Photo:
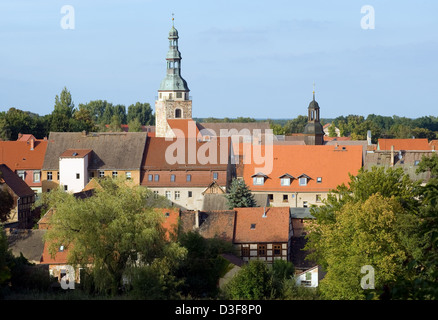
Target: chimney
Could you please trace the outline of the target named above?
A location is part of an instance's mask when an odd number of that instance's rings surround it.
[[[33,138],[30,139],[31,149],[29,150],[34,150],[34,145],[35,147],[34,142],[35,142]]]
[[[82,136],[85,137],[87,136],[87,131],[85,130],[82,131]]]
[[[391,167],[395,166],[394,165],[394,147],[392,144],[391,149]]]
[[[265,218],[267,217],[267,211],[265,206],[263,209],[263,213],[262,217]]]
[[[368,130],[367,133],[367,139],[368,145],[369,145],[373,144],[371,142],[371,130]]]
[[[195,212],[195,229],[198,229],[199,227],[199,216],[200,212],[201,211],[197,210]]]

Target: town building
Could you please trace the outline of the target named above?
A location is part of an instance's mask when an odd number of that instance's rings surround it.
[[[271,165],[266,165],[266,169],[260,169],[258,164],[253,160],[243,164],[243,179],[254,194],[268,194],[270,204],[275,207],[309,207],[313,205],[321,205],[330,191],[343,184],[347,184],[350,180],[350,174],[356,175],[363,164],[363,149],[362,145],[336,146],[319,145],[317,146],[303,145],[272,145],[272,157],[266,157],[264,161],[272,161]],[[265,154],[269,151],[267,146],[261,145],[261,153]]]
[[[47,139],[36,139],[32,134],[19,134],[17,141],[0,141],[0,164],[2,163],[6,165],[24,181],[37,195],[42,192],[42,180],[41,173],[44,159],[48,142]]]
[[[149,137],[146,143],[143,160],[141,167],[141,174],[140,185],[148,188],[158,195],[166,197],[183,210],[202,210],[204,195],[210,193],[225,193],[235,174],[235,170],[231,160],[232,146],[229,139],[219,138],[213,138],[208,141],[200,141],[194,138],[177,138],[169,139],[157,137]]]
[[[48,143],[42,169],[42,187],[44,192],[60,186],[65,190],[71,192],[80,192],[92,178],[113,177],[124,177],[131,180],[138,185],[140,184],[140,173],[148,132],[119,132],[115,133],[109,132],[90,133],[84,132],[51,132],[49,135]]]
[[[7,166],[4,164],[0,164],[0,189],[5,190],[12,196],[13,201],[13,205],[9,214],[9,218],[5,223],[16,223],[20,229],[31,228],[33,225],[33,212],[32,207],[35,201],[35,192],[15,173]]]
[[[268,263],[273,263],[275,259],[288,260],[288,256],[290,239],[292,235],[290,227],[290,215],[289,208],[281,207],[256,207],[252,208],[235,208],[236,213],[235,222],[235,229],[233,243],[236,249],[237,255],[247,262],[255,259],[264,261]]]

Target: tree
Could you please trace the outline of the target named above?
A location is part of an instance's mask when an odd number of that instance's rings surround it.
[[[324,297],[331,299],[365,299],[368,292],[361,287],[361,267],[368,265],[372,266],[375,270],[375,285],[378,290],[383,290],[384,285],[389,283],[405,273],[403,263],[407,259],[408,253],[401,231],[406,229],[405,223],[406,218],[410,220],[398,201],[393,197],[389,199],[375,193],[366,200],[347,204],[339,211],[335,212],[336,223],[322,225],[320,231],[320,243],[317,248],[324,256],[327,274],[320,284],[320,290]]]
[[[49,251],[52,255],[56,253],[61,244],[68,250],[68,263],[74,266],[78,265],[83,267],[92,279],[98,292],[116,294],[123,286],[122,279],[125,274],[132,274],[133,269],[137,271],[136,266],[155,272],[162,270],[160,276],[167,279],[171,278],[171,274],[185,257],[186,250],[176,243],[167,240],[166,233],[162,223],[164,218],[161,214],[153,210],[154,207],[164,207],[168,205],[167,199],[161,197],[156,198],[152,192],[146,188],[133,185],[128,180],[118,179],[103,179],[99,181],[102,188],[96,188],[93,196],[82,200],[76,199],[73,195],[60,190],[53,190],[49,193],[45,194],[42,201],[47,207],[54,207],[56,211],[50,220],[50,227],[44,238],[49,244]],[[133,280],[132,284],[139,283]],[[93,266],[88,268],[90,262]]]
[[[129,106],[128,105],[128,110],[126,119],[128,123],[134,120],[134,119],[138,119],[141,125],[153,125],[154,123],[153,111],[149,103],[142,103],[138,102]]]
[[[342,185],[337,187],[328,197],[323,206],[311,209],[312,213],[316,218],[310,225],[305,249],[311,251],[308,258],[320,264],[327,272],[324,282],[321,286],[321,290],[326,298],[339,299],[361,299],[365,298],[365,293],[360,286],[360,267],[364,265],[372,265],[379,274],[376,281],[376,292],[382,292],[383,288],[399,277],[405,279],[410,278],[404,263],[408,260],[419,256],[418,248],[422,245],[422,240],[418,232],[420,219],[418,217],[420,181],[414,182],[400,169],[375,167],[370,171],[361,170],[357,176],[350,176],[349,186]]]
[[[272,290],[272,276],[265,262],[258,260],[251,260],[248,264],[244,265],[240,271],[232,278],[225,288],[225,293],[229,299],[250,300],[260,300],[270,298]]]
[[[2,173],[0,170],[0,222],[4,222],[8,220],[10,212],[14,204],[13,198],[6,188],[2,187],[4,186],[4,182],[2,182]]]
[[[142,130],[142,126],[138,118],[134,118],[133,120],[129,121],[128,125],[129,129],[129,132],[141,132]]]
[[[335,127],[334,123],[333,123],[328,127],[329,137],[337,137],[336,129],[336,125]]]
[[[253,195],[248,187],[242,179],[233,179],[228,193],[225,195],[228,201],[228,205],[229,209],[239,208],[246,207],[255,207],[256,203]]]
[[[284,127],[285,131],[285,134],[296,133],[301,133],[305,130],[304,129],[308,122],[308,118],[306,116],[300,115],[296,118],[288,121],[287,122]]]
[[[185,283],[182,287],[183,294],[196,298],[209,297],[215,297],[218,293],[218,289],[217,284],[219,280],[228,270],[229,262],[220,255],[223,253],[231,253],[233,250],[232,244],[221,239],[217,238],[206,239],[196,232],[180,233],[179,240],[180,244],[188,250],[187,259],[182,263],[178,273],[179,277],[185,279]]]

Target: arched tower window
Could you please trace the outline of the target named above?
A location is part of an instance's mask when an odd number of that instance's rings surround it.
[[[181,113],[181,109],[175,109],[175,118],[181,118],[182,117]]]

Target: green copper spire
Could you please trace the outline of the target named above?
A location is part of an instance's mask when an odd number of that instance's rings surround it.
[[[174,19],[172,17],[172,27],[169,33],[168,40],[169,38],[169,50],[166,56],[167,66],[167,72],[166,77],[162,81],[160,85],[159,91],[173,91],[188,92],[189,90],[187,83],[181,76],[181,54],[178,49],[178,40],[179,38],[177,29],[174,27],[173,22]]]

